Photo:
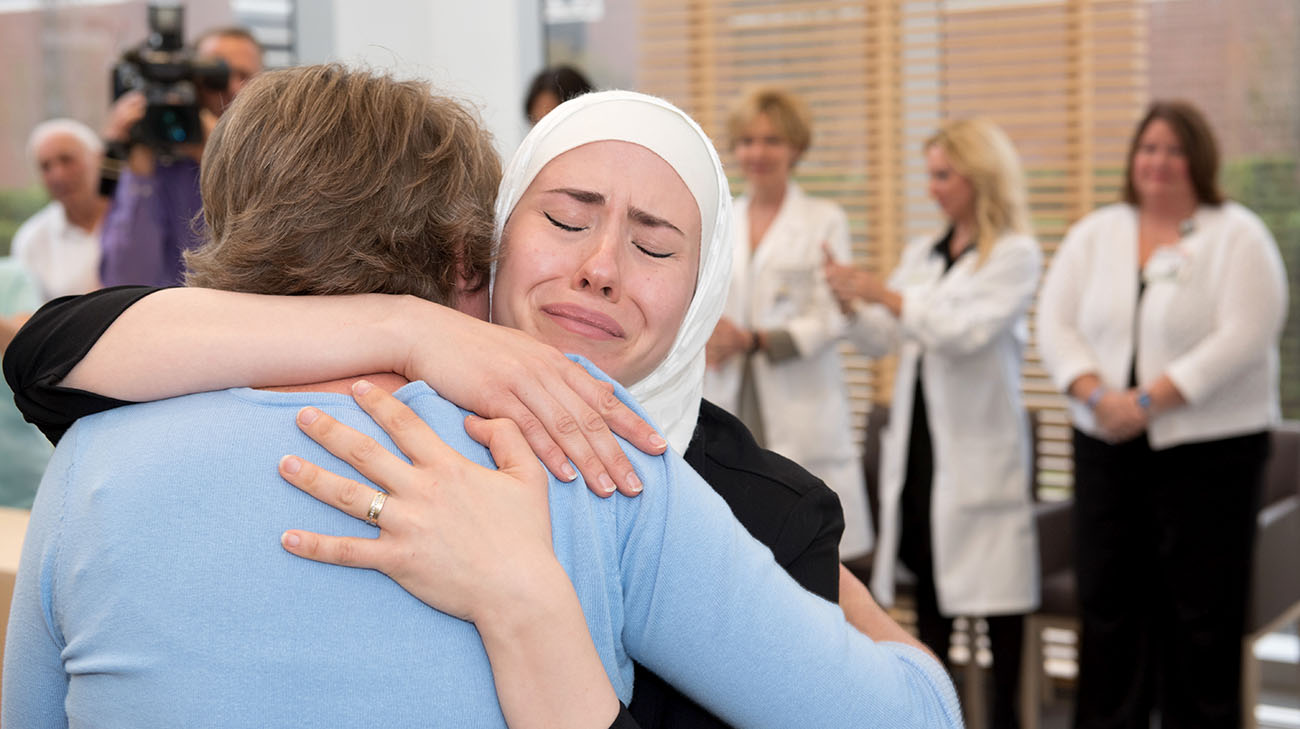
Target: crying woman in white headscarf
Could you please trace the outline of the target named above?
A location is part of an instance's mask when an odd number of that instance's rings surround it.
[[[738,419],[702,399],[705,346],[725,302],[730,271],[728,187],[709,141],[684,114],[662,101],[634,93],[616,91],[590,94],[561,105],[534,128],[507,166],[496,205],[500,258],[492,286],[492,321],[520,329],[564,351],[585,356],[631,391],[693,468],[720,494],[750,533],[773,550],[778,562],[806,588],[834,602],[838,593],[838,545],[844,522],[836,495],[795,463],[760,448]],[[655,717],[666,726],[725,726],[645,670],[638,674],[632,712],[649,726]]]

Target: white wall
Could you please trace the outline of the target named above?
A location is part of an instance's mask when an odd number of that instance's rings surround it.
[[[510,155],[528,128],[522,113],[523,95],[532,76],[543,65],[542,34],[539,3],[534,0],[367,0],[315,0],[298,4],[297,36],[300,63],[335,61],[365,65],[407,78],[417,77],[429,80],[436,88],[477,106],[503,157]]]

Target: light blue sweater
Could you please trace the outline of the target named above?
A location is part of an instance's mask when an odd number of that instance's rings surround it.
[[[292,727],[504,727],[485,653],[473,626],[426,607],[380,573],[313,563],[284,553],[277,540],[285,528],[374,537],[376,530],[316,501],[279,479],[275,466],[282,454],[295,453],[342,474],[365,479],[298,432],[295,411],[308,403],[396,448],[346,395],[236,389],[123,408],[80,420],[59,445],[37,497],[16,587],[5,655],[3,711],[4,727]],[[555,550],[577,589],[597,649],[618,694],[625,702],[632,693],[633,657],[733,724],[750,727],[959,727],[956,697],[942,668],[922,653],[901,644],[873,643],[847,626],[838,608],[800,589],[732,517],[728,508],[677,456],[650,457],[628,448],[647,490],[639,498],[598,499],[582,485],[552,481],[549,491]],[[489,467],[491,455],[463,432],[463,412],[419,382],[397,392],[455,449]]]

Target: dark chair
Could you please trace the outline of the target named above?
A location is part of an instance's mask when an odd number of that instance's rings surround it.
[[[1254,729],[1260,679],[1259,664],[1253,653],[1254,641],[1286,624],[1300,619],[1300,519],[1300,421],[1286,421],[1271,432],[1271,446],[1255,539],[1247,622],[1242,644],[1243,669],[1242,684],[1243,709],[1242,728]],[[1023,729],[1039,729],[1041,704],[1046,697],[1043,664],[1043,630],[1052,627],[1078,631],[1077,594],[1073,564],[1072,502],[1039,503],[1037,513],[1042,579],[1042,606],[1026,619],[1021,691]]]

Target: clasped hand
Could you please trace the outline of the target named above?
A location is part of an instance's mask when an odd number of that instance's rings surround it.
[[[303,432],[376,484],[383,485],[388,495],[377,520],[380,531],[376,539],[324,535],[298,530],[285,531],[280,541],[286,550],[300,557],[349,567],[370,568],[385,573],[418,599],[450,615],[476,623],[491,611],[527,596],[530,582],[558,565],[552,550],[546,474],[514,423],[506,419],[486,420],[470,415],[465,424],[467,434],[490,449],[497,471],[477,465],[450,448],[409,407],[363,380],[352,388],[355,399],[412,462],[408,464],[373,440],[311,406],[300,411],[297,421]],[[366,518],[377,490],[333,473],[295,456],[285,456],[278,467],[283,478],[313,497],[358,519]]]
[[[827,249],[823,265],[823,268],[828,285],[842,312],[846,314],[852,314],[854,302],[860,300],[870,303],[878,303],[886,288],[878,277],[871,273],[851,265],[842,264],[835,261]]]
[[[1131,440],[1139,435],[1147,428],[1149,419],[1147,411],[1142,408],[1138,401],[1138,393],[1136,389],[1106,392],[1097,402],[1094,412],[1097,425],[1104,439],[1113,443],[1119,443]]]

